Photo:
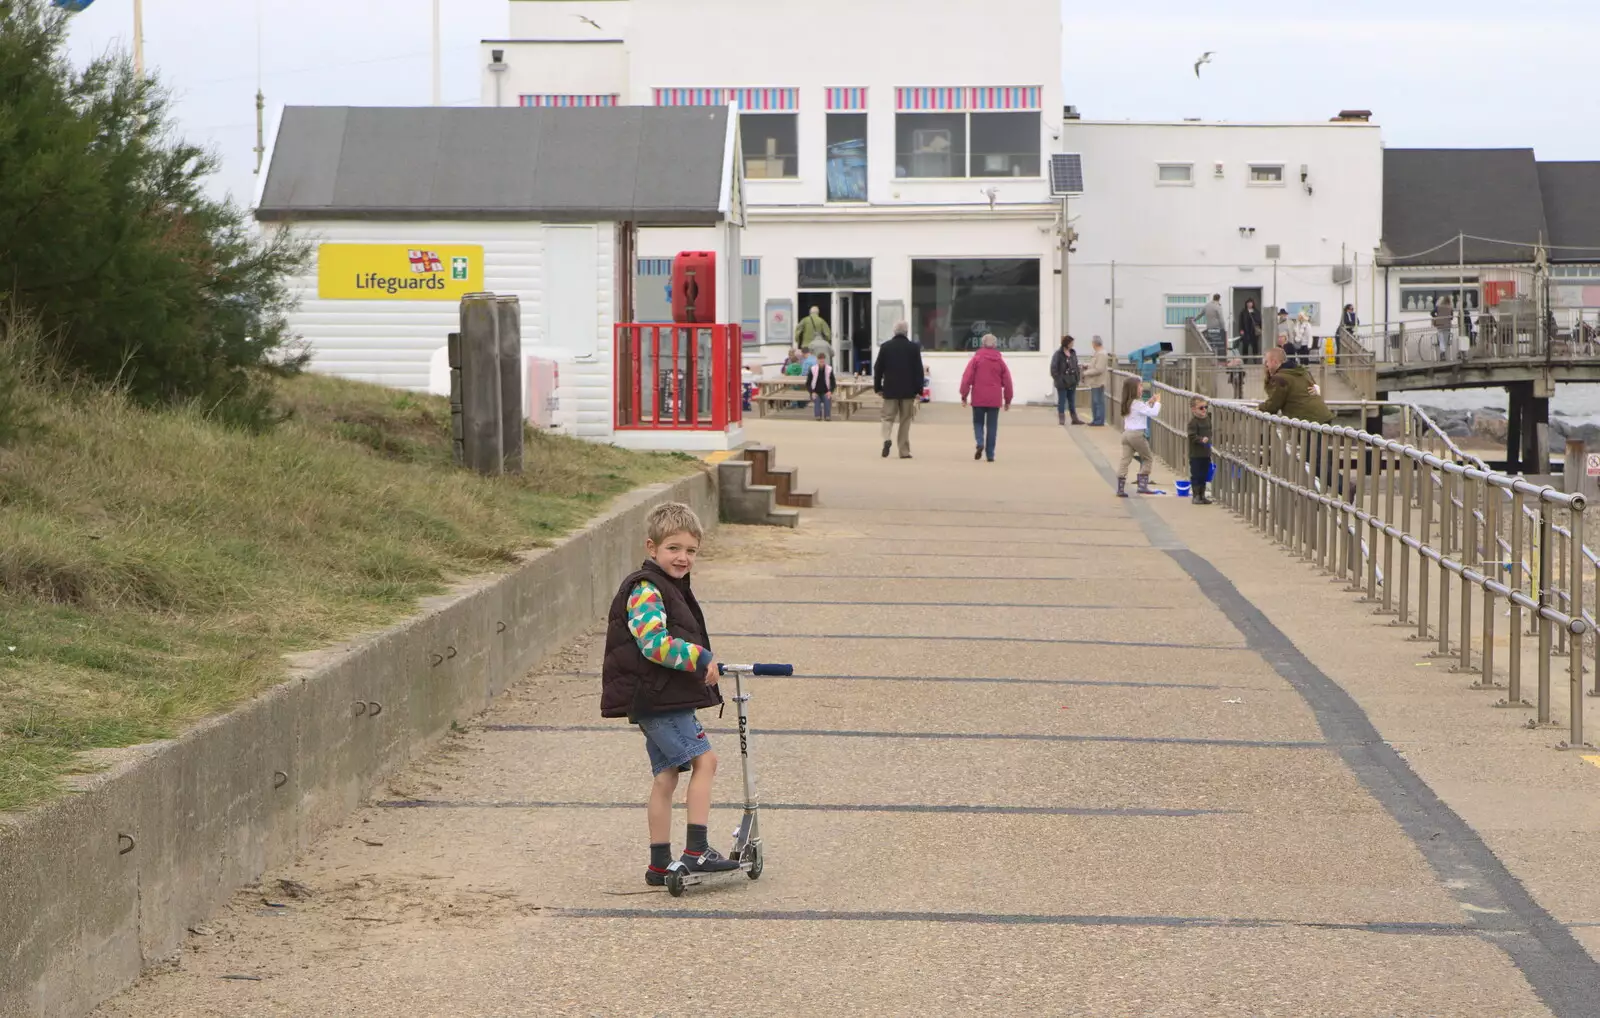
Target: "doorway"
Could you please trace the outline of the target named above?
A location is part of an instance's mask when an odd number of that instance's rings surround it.
[[[828,323],[833,339],[833,362],[836,370],[843,374],[866,372],[871,367],[872,329],[871,292],[850,290],[799,291],[796,304],[796,325],[816,307],[821,317]]]
[[[1273,326],[1275,315],[1269,315],[1263,305],[1263,288],[1259,286],[1252,287],[1234,287],[1231,291],[1231,300],[1232,316],[1225,329],[1226,334],[1230,337],[1237,335],[1240,316],[1247,302],[1254,300],[1257,311],[1261,313],[1262,329],[1262,337]],[[1241,347],[1240,352],[1260,354],[1263,350],[1246,351]]]
[[[837,320],[843,325],[837,338],[839,348],[846,359],[840,369],[846,373],[865,374],[871,371],[873,343],[872,330],[871,291],[847,291],[834,294],[838,304]]]

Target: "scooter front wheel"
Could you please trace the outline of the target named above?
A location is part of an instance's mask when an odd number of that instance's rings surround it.
[[[754,842],[746,846],[743,855],[749,859],[749,867],[746,871],[748,878],[755,881],[761,876],[764,864],[764,857],[759,842]]]

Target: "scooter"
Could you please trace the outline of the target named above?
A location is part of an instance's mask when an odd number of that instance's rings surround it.
[[[742,690],[742,676],[792,676],[794,666],[785,664],[719,664],[719,675],[734,675],[735,691],[732,699],[736,705],[744,794],[744,811],[739,826],[734,832],[729,857],[739,862],[739,868],[719,873],[703,874],[691,872],[681,861],[675,861],[668,866],[665,878],[667,890],[674,897],[680,897],[687,887],[698,885],[706,880],[743,873],[751,880],[760,879],[764,863],[758,816],[758,802],[748,748],[748,715],[746,705],[751,697]]]

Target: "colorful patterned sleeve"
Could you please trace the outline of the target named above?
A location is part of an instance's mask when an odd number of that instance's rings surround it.
[[[671,668],[688,672],[699,672],[706,652],[701,646],[670,636],[665,609],[659,589],[648,580],[641,580],[634,586],[627,603],[629,629],[645,658],[650,661]]]

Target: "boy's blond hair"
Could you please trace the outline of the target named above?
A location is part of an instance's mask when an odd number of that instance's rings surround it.
[[[697,540],[702,540],[704,535],[702,523],[694,511],[686,504],[675,502],[667,502],[656,506],[649,514],[646,521],[648,540],[654,544],[659,544],[671,535],[679,533],[688,533]]]

